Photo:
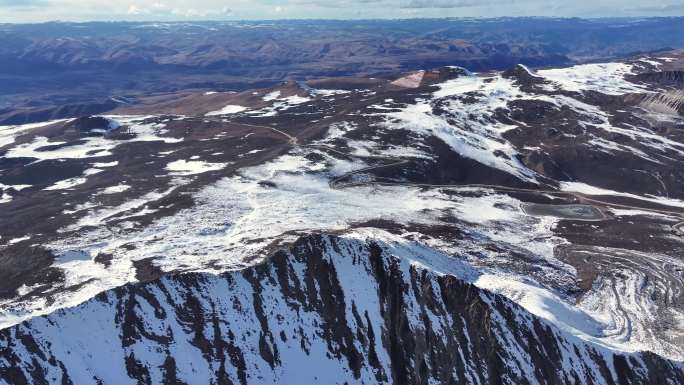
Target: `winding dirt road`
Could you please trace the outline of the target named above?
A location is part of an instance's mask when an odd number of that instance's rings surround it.
[[[334,178],[328,183],[332,189],[339,189],[347,187],[370,185],[381,186],[403,186],[423,188],[478,188],[496,191],[505,192],[541,194],[572,198],[578,203],[592,204],[599,207],[638,210],[678,217],[680,221],[672,226],[672,230],[676,235],[684,237],[684,211],[676,211],[650,208],[609,202],[593,198],[586,194],[577,192],[553,190],[547,190],[518,188],[498,185],[478,184],[428,184],[397,182],[361,181],[344,183],[343,180],[355,175],[383,168],[388,168],[410,163],[409,160],[393,157],[380,157],[360,156],[344,153],[324,145],[303,145],[303,147],[322,149],[348,157],[353,157],[367,160],[384,161],[388,163],[363,168],[349,172]]]
[[[551,195],[573,199],[578,203],[591,204],[601,208],[611,208],[637,210],[677,217],[680,221],[672,226],[673,233],[684,238],[684,210],[680,211],[657,209],[640,206],[629,205],[609,202],[593,198],[589,195],[578,192],[551,190],[518,188],[498,185],[478,184],[431,184],[396,182],[381,182],[373,180],[369,180],[350,182],[342,182],[352,176],[384,168],[395,167],[410,163],[412,161],[396,157],[364,156],[341,152],[327,145],[317,144],[300,144],[296,136],[291,135],[274,127],[221,120],[222,122],[235,124],[250,127],[270,130],[284,136],[292,146],[323,150],[348,158],[357,158],[365,161],[386,162],[383,164],[366,167],[345,173],[330,180],[328,185],[333,189],[339,189],[358,186],[400,186],[424,188],[451,188],[455,189],[470,188],[477,188],[503,192],[538,194]]]

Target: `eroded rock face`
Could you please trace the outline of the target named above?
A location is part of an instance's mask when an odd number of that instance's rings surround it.
[[[31,320],[0,332],[0,383],[7,384],[160,384],[306,384],[310,383],[475,384],[675,384],[684,382],[684,369],[653,354],[621,354],[584,342],[533,316],[505,298],[479,289],[469,283],[476,272],[453,258],[416,245],[388,243],[351,234],[342,236],[313,235],[302,237],[287,250],[277,252],[265,263],[245,270],[220,274],[198,273],[171,276],[144,284],[124,286],[104,293],[78,307]]]
[[[678,70],[674,70],[672,71],[668,71],[650,72],[641,74],[634,76],[635,80],[650,83],[658,84],[662,86],[680,86],[684,84],[684,71]]]

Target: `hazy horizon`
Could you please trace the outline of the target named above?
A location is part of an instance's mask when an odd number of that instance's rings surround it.
[[[550,17],[610,18],[617,17],[655,17],[684,16],[684,0],[673,0],[657,6],[651,2],[634,0],[608,0],[584,1],[572,3],[558,0],[545,1],[539,0],[486,0],[482,1],[468,0],[344,0],[333,3],[321,0],[295,0],[285,1],[263,0],[254,1],[238,0],[230,1],[198,0],[191,3],[179,0],[142,2],[138,1],[112,3],[102,0],[79,1],[75,0],[0,0],[0,23],[31,23],[55,21],[69,22],[112,21],[151,22],[270,20],[315,19],[344,20],[438,18]]]
[[[584,17],[576,16],[540,16],[531,15],[527,16],[488,16],[453,17],[447,16],[442,17],[420,16],[408,17],[364,18],[327,18],[321,17],[313,18],[247,18],[213,19],[204,18],[192,19],[138,19],[133,20],[127,19],[118,19],[66,20],[59,19],[39,21],[18,21],[16,22],[0,20],[0,25],[32,25],[56,23],[71,24],[110,23],[144,23],[164,23],[168,24],[197,23],[210,23],[273,22],[281,21],[286,22],[307,21],[326,22],[324,21],[337,22],[353,21],[357,22],[429,20],[450,20],[459,21],[476,20],[481,21],[503,19],[557,19],[602,20],[617,20],[622,19],[629,20],[674,18],[684,18],[684,15],[670,16],[588,16]]]

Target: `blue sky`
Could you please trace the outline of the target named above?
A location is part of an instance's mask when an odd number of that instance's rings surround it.
[[[439,17],[549,16],[578,17],[642,16],[684,16],[684,0],[470,0],[342,0],[338,1],[320,0],[198,0],[158,0],[152,1],[128,0],[0,0],[0,22],[29,22],[54,20],[73,21],[104,20],[155,20],[160,21],[183,20],[287,19],[292,18],[335,18],[339,19]]]

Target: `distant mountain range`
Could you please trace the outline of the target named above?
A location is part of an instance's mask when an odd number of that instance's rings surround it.
[[[241,90],[261,86],[268,86],[287,79],[301,80],[328,76],[386,76],[391,73],[447,65],[459,65],[476,71],[505,69],[519,63],[534,66],[555,66],[625,55],[637,52],[684,47],[684,18],[622,19],[590,19],[504,18],[500,19],[437,19],[382,21],[289,21],[174,23],[51,23],[27,25],[0,24],[0,124],[23,123],[57,117],[82,115],[111,109],[111,103],[122,103],[121,96],[134,97],[151,93],[193,89]],[[61,111],[52,111],[58,105]]]

